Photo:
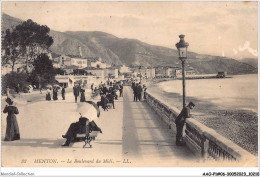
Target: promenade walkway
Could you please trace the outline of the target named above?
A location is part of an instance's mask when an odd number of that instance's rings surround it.
[[[95,121],[103,131],[92,144],[94,148],[82,148],[84,143],[80,142],[74,144],[70,147],[60,147],[66,141],[60,136],[66,133],[67,129],[72,122],[76,122],[80,115],[75,111],[77,106],[74,102],[73,94],[69,92],[66,96],[66,100],[32,102],[25,105],[18,106],[20,113],[17,117],[21,134],[21,141],[7,142],[3,141],[5,133],[6,123],[6,115],[2,113],[2,129],[1,133],[2,145],[2,166],[9,166],[68,166],[74,167],[79,166],[115,166],[119,167],[136,166],[196,166],[197,159],[193,156],[187,148],[181,147],[175,145],[175,135],[171,133],[167,127],[160,122],[156,115],[146,102],[133,102],[133,95],[130,87],[124,87],[124,97],[120,97],[115,103],[116,109],[111,109],[108,111],[101,110],[101,117]],[[46,161],[41,161],[44,159],[50,159]],[[93,101],[98,101],[98,97]]]

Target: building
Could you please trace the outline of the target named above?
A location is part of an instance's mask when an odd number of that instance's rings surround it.
[[[189,76],[194,75],[196,74],[194,70],[192,69],[189,69],[185,70],[185,76]],[[182,69],[180,68],[176,68],[175,73],[175,74],[177,78],[181,78],[182,76]]]
[[[83,68],[87,67],[87,59],[86,58],[72,57],[71,58],[71,65],[77,66],[79,69],[83,69]]]
[[[66,75],[56,75],[55,78],[59,83],[61,86],[65,86],[66,88],[69,87],[67,88],[72,88],[75,84],[80,83],[85,86],[90,87],[90,83],[92,83],[96,81],[97,80],[96,76],[88,76],[82,75],[82,76]]]
[[[155,68],[149,67],[146,69],[146,78],[149,78],[147,79],[151,78],[155,78]]]
[[[106,68],[105,69],[101,68],[90,67],[87,67],[83,69],[85,70],[89,73],[91,73],[91,74],[100,78],[104,78],[102,79],[109,78],[113,78],[117,79],[119,77],[118,74],[118,69],[114,67]]]
[[[176,77],[176,69],[179,69],[175,67],[167,67],[166,70],[166,77],[168,77],[173,78],[171,77]]]
[[[124,65],[123,65],[119,67],[119,70],[120,74],[131,73],[132,72],[129,67],[128,67]]]
[[[158,67],[155,68],[155,73],[156,77],[160,77],[171,78],[176,77],[178,75],[182,75],[182,70],[178,67],[162,66]]]
[[[155,76],[160,78],[163,77],[167,77],[167,67],[163,66],[159,66],[155,67]]]
[[[68,74],[73,74],[73,70],[79,69],[79,67],[77,66],[72,65],[68,66],[64,66],[63,68],[67,75]]]
[[[66,89],[67,87],[69,88],[73,87],[75,82],[74,77],[73,75],[57,75],[55,76],[55,80],[57,80],[62,87],[63,85]]]
[[[89,73],[90,73],[95,76],[101,78],[105,78],[105,74],[104,69],[92,67],[85,67],[87,68],[82,68]]]
[[[53,66],[57,68],[66,68],[68,66],[76,66],[80,69],[87,67],[88,63],[86,58],[81,58],[77,56],[70,55],[66,56],[68,55],[62,55],[53,59]]]
[[[118,73],[118,69],[114,67],[112,67],[104,69],[104,72],[105,78],[113,78],[117,79],[119,77]]]
[[[97,68],[104,68],[102,69],[107,68],[112,66],[102,61],[102,58],[98,57],[95,58],[91,58],[87,59],[90,60],[90,67]]]
[[[151,78],[155,78],[156,74],[155,76],[155,68],[149,67],[140,67],[142,68],[138,67],[133,67],[135,68],[132,68],[133,75],[136,77],[140,77],[140,73],[142,78],[147,78],[147,79]]]

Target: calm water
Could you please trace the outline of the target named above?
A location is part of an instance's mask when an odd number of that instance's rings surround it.
[[[239,109],[250,110],[258,113],[258,77],[255,73],[254,75],[238,75],[231,78],[219,79],[206,79],[190,80],[186,80],[186,95],[192,97],[211,102],[220,106],[227,107],[233,109]],[[170,81],[160,83],[159,86],[161,89],[167,92],[172,92],[177,93],[182,95],[182,80],[176,80]]]

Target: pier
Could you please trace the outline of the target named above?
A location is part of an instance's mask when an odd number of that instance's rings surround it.
[[[106,111],[101,110],[101,117],[95,121],[103,132],[92,142],[93,148],[82,148],[84,142],[78,142],[69,147],[64,147],[60,146],[66,141],[61,136],[66,133],[70,123],[78,121],[79,113],[75,112],[77,104],[74,101],[73,93],[68,91],[66,94],[66,100],[62,100],[60,95],[58,101],[44,101],[45,93],[40,95],[41,99],[32,101],[25,105],[17,106],[20,113],[17,118],[20,129],[21,137],[20,141],[7,142],[3,141],[6,127],[6,115],[2,113],[2,152],[2,165],[23,167],[21,166],[46,167],[52,166],[56,167],[63,166],[74,167],[101,166],[122,167],[137,166],[148,167],[152,166],[173,167],[214,166],[224,164],[219,164],[219,160],[223,160],[228,166],[241,166],[240,162],[243,162],[243,166],[254,166],[258,159],[245,151],[206,127],[193,120],[187,120],[185,141],[187,142],[187,146],[175,146],[175,127],[174,120],[179,111],[165,104],[148,93],[148,97],[146,101],[138,102],[133,102],[133,96],[131,87],[125,85],[124,92],[124,96],[115,101],[115,109],[110,109]],[[99,101],[99,96],[92,101]],[[2,98],[2,109],[4,104]],[[86,98],[90,98],[89,94]]]

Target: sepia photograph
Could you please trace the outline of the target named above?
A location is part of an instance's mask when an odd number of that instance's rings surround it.
[[[258,1],[126,1],[109,1],[1,1],[1,8],[1,167],[258,167]],[[241,170],[234,176],[258,176],[259,172]],[[203,176],[216,176],[206,171]]]

